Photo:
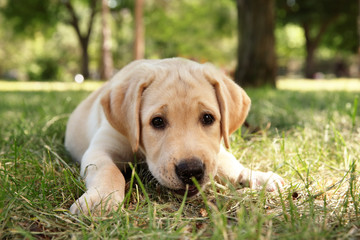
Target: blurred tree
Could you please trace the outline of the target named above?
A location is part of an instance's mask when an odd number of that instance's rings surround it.
[[[142,59],[144,58],[145,50],[144,28],[143,19],[143,0],[135,0],[135,20],[134,49],[134,58],[137,59]]]
[[[111,78],[113,74],[113,62],[111,48],[111,30],[109,24],[109,13],[110,13],[108,4],[108,0],[102,0],[102,7],[101,14],[102,26],[101,31],[102,35],[101,46],[101,51],[100,72],[100,78],[103,80],[107,80]]]
[[[265,1],[261,0],[237,0],[238,18],[238,52],[237,56],[238,62],[235,74],[235,81],[243,86],[257,86],[255,87],[266,85],[275,86],[277,68],[275,50],[275,40],[274,33],[275,17],[274,0],[269,0]]]
[[[57,18],[59,15],[59,4],[54,4],[54,1],[32,0],[33,1],[19,0],[8,0],[2,2],[0,10],[4,17],[9,20],[14,29],[14,31],[19,35],[25,36],[32,35],[37,31],[41,31],[46,34],[50,34],[54,31],[54,27],[58,22]]]
[[[236,40],[235,30],[236,16],[236,11],[233,0],[219,0],[215,1],[203,0],[181,0],[175,1],[161,0],[151,1],[149,0],[144,11],[146,34],[146,48],[145,55],[149,58],[159,58],[180,56],[196,60],[201,62],[210,61],[222,65],[229,69],[232,69],[231,60],[235,58]]]
[[[51,0],[47,1],[39,0],[9,0],[2,7],[1,11],[4,15],[14,27],[16,33],[25,36],[31,35],[39,31],[44,32],[48,34],[53,32],[58,22],[60,21],[72,26],[76,33],[82,53],[81,72],[85,78],[89,78],[89,61],[88,48],[95,15],[97,11],[97,0],[81,0],[76,1],[66,0]],[[89,15],[85,31],[81,31],[81,26],[84,18],[83,16],[79,17],[74,6],[74,1],[83,8],[85,7],[89,11]]]
[[[357,48],[356,38],[356,30],[357,2],[352,0],[344,0],[340,3],[332,0],[320,0],[316,1],[310,0],[277,0],[277,15],[279,23],[285,24],[291,22],[299,25],[303,28],[305,37],[306,54],[304,74],[308,78],[313,78],[315,71],[315,54],[318,47],[322,44],[340,51],[353,51]]]
[[[82,51],[82,68],[81,66],[82,71],[81,71],[84,78],[88,78],[90,74],[89,71],[89,57],[88,50],[89,42],[93,26],[94,18],[97,11],[96,10],[98,0],[87,0],[86,2],[88,6],[90,11],[90,15],[87,24],[86,30],[83,33],[80,28],[80,19],[77,15],[71,0],[65,0],[60,3],[64,4],[70,16],[70,18],[65,18],[65,22],[71,25],[74,29],[78,38]]]

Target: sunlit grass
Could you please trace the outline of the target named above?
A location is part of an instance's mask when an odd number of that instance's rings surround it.
[[[360,79],[320,79],[315,80],[303,79],[279,79],[277,82],[277,88],[280,89],[286,90],[309,91],[317,91],[321,90],[334,91],[360,91]]]
[[[88,91],[92,91],[96,89],[104,83],[100,81],[86,81],[82,83],[70,82],[37,82],[29,81],[25,82],[15,81],[0,81],[0,91],[68,91],[79,90]]]
[[[133,175],[133,184],[129,186],[125,208],[104,217],[70,215],[68,210],[73,201],[83,193],[84,185],[79,175],[79,169],[66,153],[63,144],[67,118],[79,102],[102,83],[92,82],[79,85],[75,83],[34,83],[0,82],[0,239],[88,239],[289,239],[358,239],[360,235],[360,188],[358,164],[360,153],[360,107],[357,100],[360,96],[360,91],[341,89],[344,80],[327,82],[320,88],[308,87],[314,83],[301,80],[286,80],[286,84],[293,83],[290,90],[283,86],[278,90],[266,88],[246,90],[253,101],[248,121],[253,128],[259,128],[260,132],[250,133],[251,129],[244,128],[231,136],[231,151],[245,166],[264,171],[272,170],[283,176],[287,183],[284,191],[280,193],[269,193],[215,183],[211,184],[203,195],[186,202],[165,190],[138,165],[136,169],[142,183]],[[332,91],[322,91],[328,84],[336,85]],[[295,91],[300,85],[311,91]]]
[[[285,90],[310,91],[328,90],[329,91],[360,91],[360,79],[340,79],[320,80],[298,79],[292,79],[280,78],[277,82],[277,88]],[[7,81],[0,81],[0,91],[58,91],[77,90],[92,91],[96,89],[105,82],[99,81],[86,81],[80,84],[75,82],[29,82]]]

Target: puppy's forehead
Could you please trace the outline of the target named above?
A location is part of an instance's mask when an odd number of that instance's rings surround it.
[[[209,82],[201,72],[187,71],[182,69],[180,70],[175,69],[172,71],[168,71],[167,73],[156,76],[152,83],[144,92],[142,98],[142,108],[144,112],[146,108],[149,111],[153,111],[154,109],[158,109],[165,105],[170,105],[174,106],[176,105],[185,107],[196,106],[200,105],[206,108],[207,107],[217,109],[218,105],[214,87]]]

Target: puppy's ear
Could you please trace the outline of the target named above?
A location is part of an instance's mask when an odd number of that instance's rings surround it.
[[[248,114],[251,104],[251,100],[243,89],[228,77],[221,73],[221,74],[212,72],[208,73],[205,71],[205,75],[210,82],[214,87],[216,92],[217,98],[219,104],[221,116],[221,131],[225,146],[229,149],[229,136],[237,129],[243,124]]]
[[[113,89],[111,89],[102,97],[101,101],[106,117],[108,121],[111,125],[113,127],[128,139],[131,145],[133,152],[137,151],[139,147],[140,135],[141,130],[140,121],[141,96],[146,87],[150,85],[154,78],[152,76],[142,80],[132,79],[123,84],[121,84]]]

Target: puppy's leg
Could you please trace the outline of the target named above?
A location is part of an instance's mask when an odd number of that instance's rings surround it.
[[[89,149],[84,154],[81,165],[81,174],[85,179],[87,190],[70,208],[70,212],[74,214],[82,213],[86,214],[90,211],[96,214],[101,214],[102,210],[108,211],[112,209],[116,210],[121,202],[123,201],[125,192],[125,180],[123,175],[113,161],[110,155],[106,151]]]
[[[274,191],[282,187],[285,183],[283,179],[278,175],[270,171],[268,172],[253,171],[253,170],[246,168],[230,153],[225,150],[222,145],[219,155],[219,160],[218,175],[220,178],[224,178],[228,180],[234,184],[239,184],[255,189],[259,189],[265,186],[267,191]]]

